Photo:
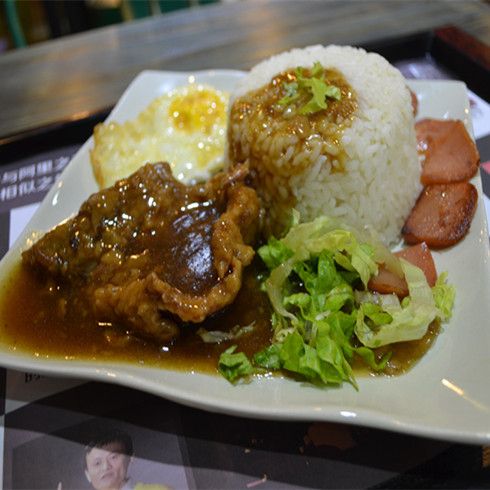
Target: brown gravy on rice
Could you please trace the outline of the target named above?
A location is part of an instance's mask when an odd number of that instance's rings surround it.
[[[293,82],[297,79],[295,70],[288,70],[277,75],[265,86],[242,96],[233,103],[230,113],[229,126],[229,160],[234,163],[248,160],[253,171],[262,174],[258,177],[261,182],[270,182],[270,194],[280,198],[279,206],[264,201],[265,207],[269,209],[272,223],[265,223],[272,233],[278,235],[282,230],[275,225],[276,221],[281,223],[280,227],[286,224],[290,209],[295,206],[296,201],[289,184],[291,176],[301,173],[312,163],[306,152],[315,155],[318,149],[329,154],[333,173],[345,171],[344,164],[346,156],[341,144],[341,136],[344,129],[350,125],[357,107],[356,94],[342,74],[334,69],[324,69],[324,82],[340,89],[341,100],[329,99],[326,109],[307,115],[301,114],[299,109],[307,103],[310,96],[304,93],[290,106],[283,105],[278,102],[284,97],[284,85]],[[272,151],[262,151],[265,145],[276,145],[277,154]],[[304,76],[311,77],[311,69],[303,69]],[[243,148],[244,138],[252,148]],[[232,136],[239,133],[243,136],[239,141]],[[260,197],[267,201],[265,194]],[[246,124],[241,123],[245,118]]]

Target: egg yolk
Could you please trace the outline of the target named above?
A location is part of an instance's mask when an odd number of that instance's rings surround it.
[[[209,135],[216,124],[224,125],[226,117],[226,106],[224,101],[216,93],[206,89],[201,90],[191,91],[185,94],[175,96],[170,104],[168,112],[170,118],[175,128],[188,133],[192,133],[198,131]]]

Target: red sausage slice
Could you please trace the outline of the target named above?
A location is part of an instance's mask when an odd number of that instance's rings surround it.
[[[411,96],[411,100],[413,116],[416,117],[418,112],[418,100],[417,96],[413,91],[409,89],[410,94]]]
[[[407,244],[425,242],[431,248],[443,248],[451,246],[458,242],[467,234],[477,206],[477,190],[471,183],[465,182],[457,182],[459,183],[430,185],[424,188],[402,229],[402,234]]]
[[[428,247],[424,242],[394,253],[399,257],[403,258],[414,265],[420,268],[424,273],[428,283],[431,287],[435,285],[437,278],[437,274],[432,255]],[[402,298],[408,295],[408,287],[404,278],[401,278],[381,265],[377,276],[373,277],[368,284],[368,289],[383,294],[388,294],[395,293],[398,297]]]
[[[439,184],[464,181],[469,179],[476,174],[479,162],[479,155],[475,144],[469,135],[462,121],[456,120],[443,120],[425,119],[416,123],[416,133],[419,153],[425,156],[422,170],[421,181],[423,185]]]

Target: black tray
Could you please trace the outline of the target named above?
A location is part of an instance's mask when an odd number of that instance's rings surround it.
[[[431,64],[449,78],[464,81],[469,88],[483,99],[490,103],[490,47],[481,42],[457,28],[452,26],[447,26],[430,31],[393,39],[386,39],[363,45],[367,50],[377,52],[396,65],[402,61],[422,59]]]
[[[396,65],[406,61],[421,61],[432,65],[441,73],[441,77],[462,80],[472,90],[485,100],[490,102],[490,48],[474,38],[451,25],[434,30],[422,32],[407,36],[376,41],[362,46],[369,51],[377,52]],[[11,135],[0,140],[0,165],[7,165],[60,147],[81,144],[91,136],[94,126],[106,118],[112,108],[104,108],[84,118],[77,120],[59,121],[58,123]]]

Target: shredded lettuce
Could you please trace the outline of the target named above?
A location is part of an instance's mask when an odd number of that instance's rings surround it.
[[[297,215],[293,225],[283,239],[272,238],[257,251],[271,273],[263,283],[273,308],[272,322],[273,332],[272,344],[249,359],[243,354],[235,353],[235,346],[225,351],[220,360],[219,369],[232,382],[257,370],[284,370],[312,383],[322,385],[338,385],[347,381],[357,388],[352,366],[355,355],[373,370],[383,370],[390,358],[389,350],[381,357],[373,349],[385,345],[423,338],[431,322],[437,319],[444,321],[450,318],[455,296],[455,288],[446,283],[447,274],[442,273],[433,289],[429,285],[422,270],[406,261],[393,255],[376,239],[366,241],[366,235],[327,217],[320,217],[308,223],[300,223]],[[404,275],[410,294],[400,302],[396,295],[372,293],[367,288],[368,282],[378,271],[378,263],[390,262],[390,270]]]
[[[448,321],[451,317],[455,299],[455,287],[446,283],[447,277],[447,272],[443,272],[438,278],[435,285],[432,289],[433,296],[438,310],[438,315],[441,321]]]
[[[208,331],[203,328],[198,329],[196,333],[200,336],[204,343],[214,343],[218,344],[224,341],[229,341],[237,339],[253,331],[255,322],[252,322],[251,324],[244,326],[237,325],[233,327],[230,331],[221,331],[217,330],[213,331]]]
[[[272,344],[263,350],[256,353],[253,359],[255,364],[263,368],[270,370],[277,370],[281,369],[281,355],[280,357],[281,345],[279,344]]]
[[[409,295],[401,304],[398,302],[384,307],[384,311],[392,318],[390,322],[375,324],[370,324],[366,320],[365,305],[370,303],[363,304],[358,311],[355,332],[358,338],[365,346],[374,348],[393,343],[419,339],[424,336],[431,322],[436,319],[438,313],[431,289],[422,270],[401,258],[401,264],[409,290]]]
[[[260,248],[258,252],[261,258],[268,268],[271,270],[277,267],[295,254],[282,242],[272,237],[269,241],[268,245]]]
[[[218,370],[227,380],[233,383],[242,378],[250,375],[255,371],[249,359],[243,352],[235,353],[237,346],[233,345],[221,354],[218,364]]]

